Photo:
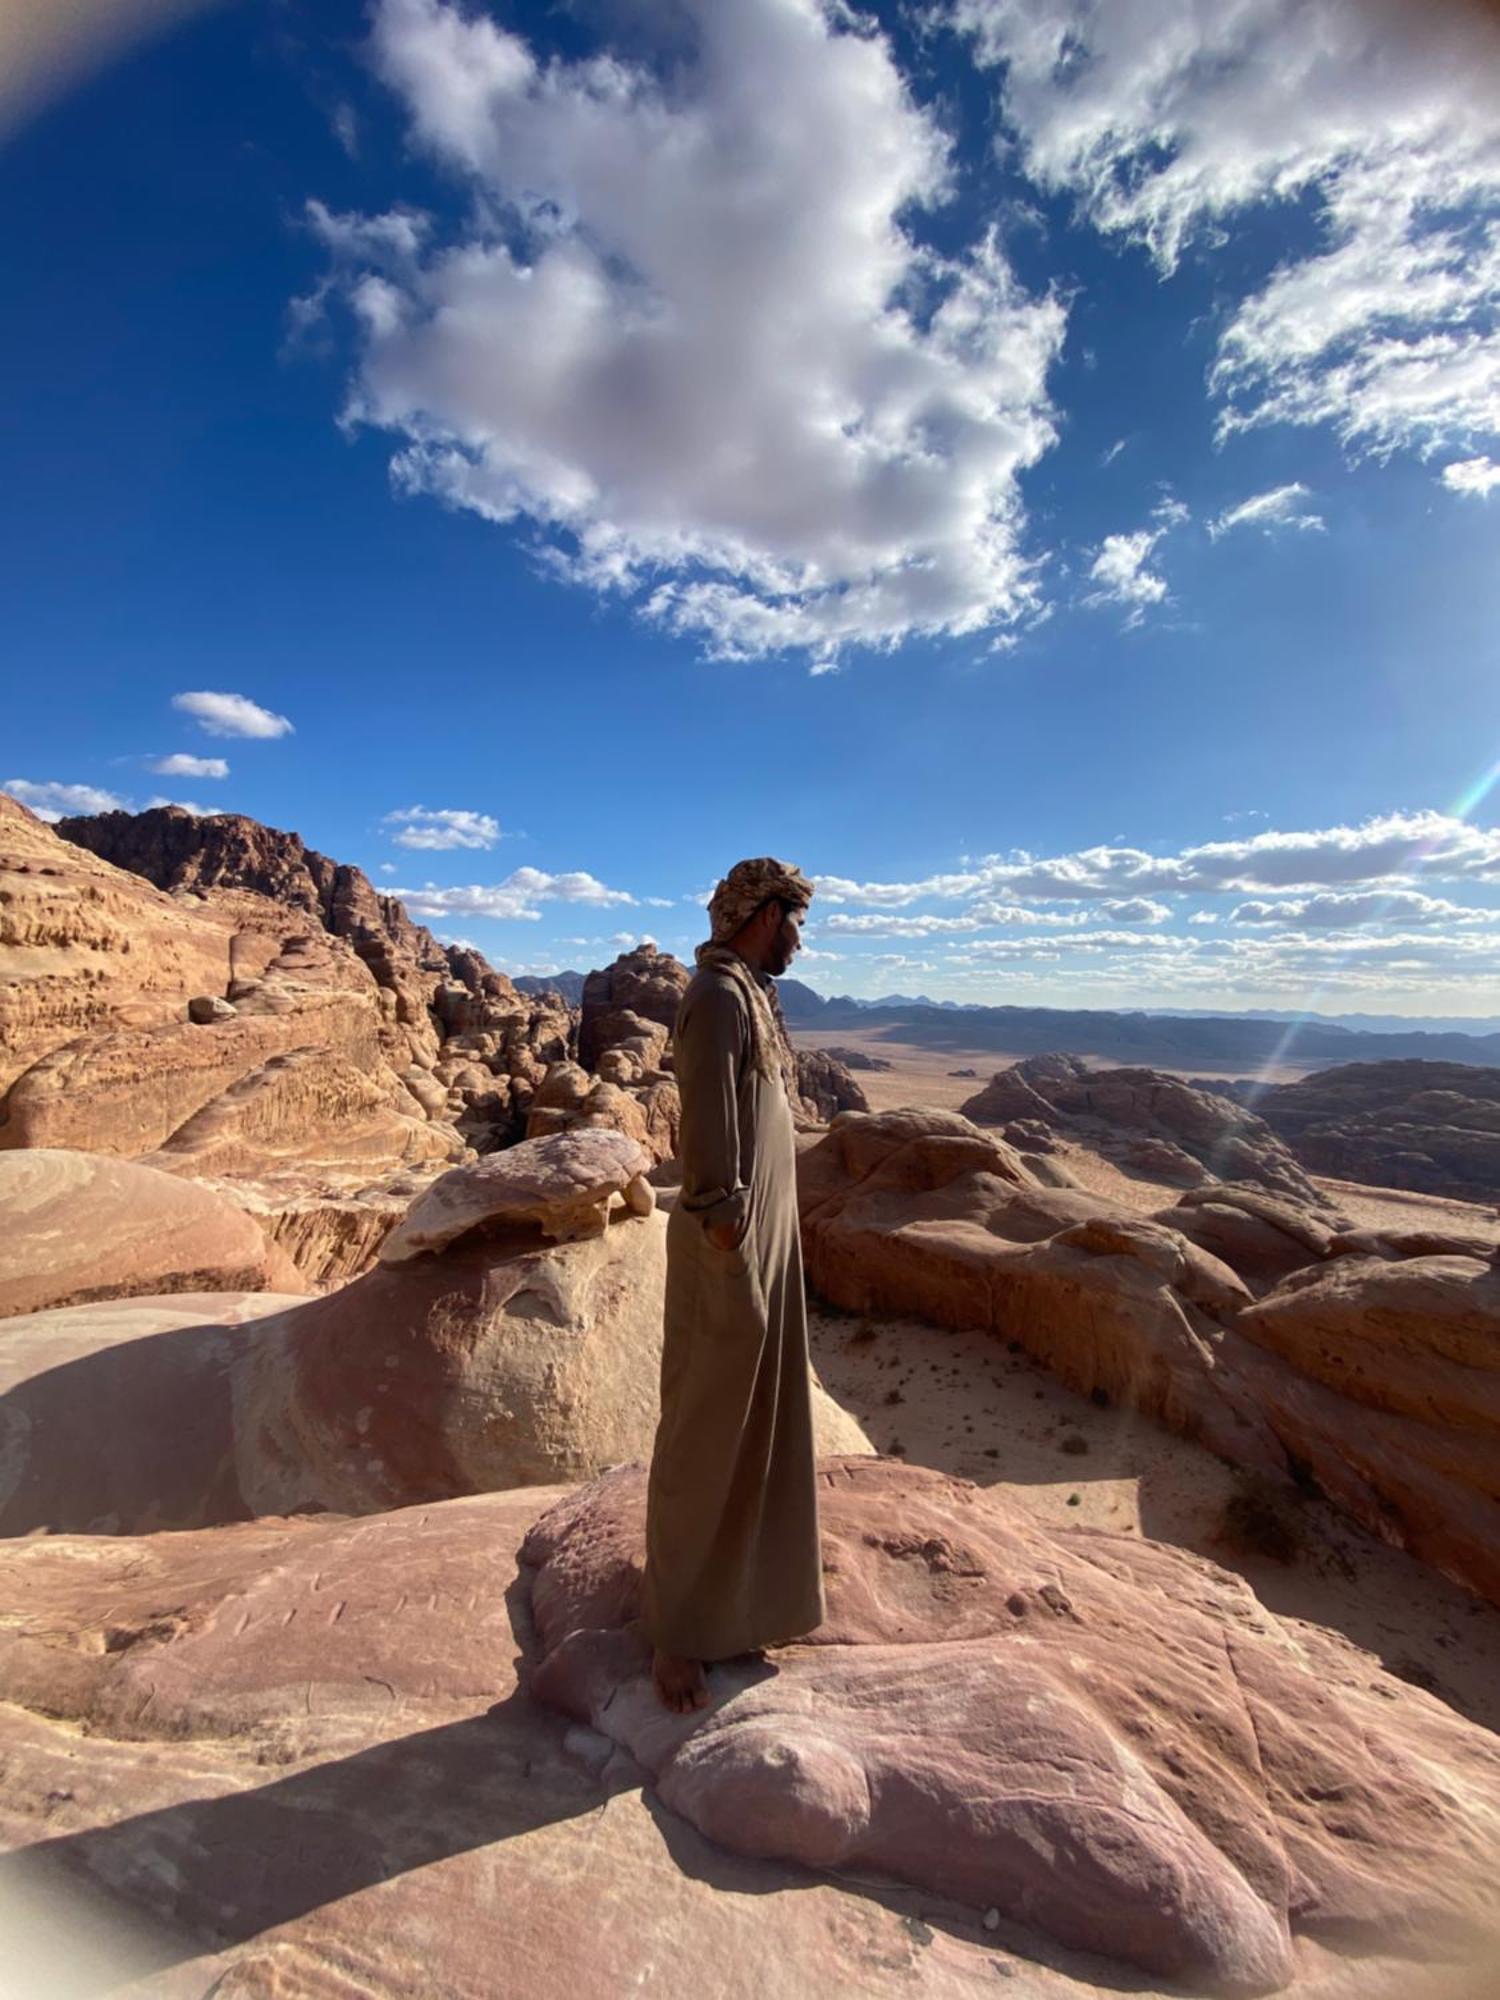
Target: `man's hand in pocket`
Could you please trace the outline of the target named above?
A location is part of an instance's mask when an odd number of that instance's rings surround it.
[[[738,1247],[738,1238],[734,1223],[706,1224],[706,1233],[711,1244],[720,1250],[733,1251]]]

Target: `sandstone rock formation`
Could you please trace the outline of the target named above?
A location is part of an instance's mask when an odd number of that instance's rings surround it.
[[[868,1100],[847,1066],[833,1051],[799,1048],[794,1051],[798,1084],[806,1107],[821,1122],[826,1123],[844,1110],[865,1111],[869,1109]]]
[[[656,1195],[644,1175],[652,1163],[647,1150],[617,1131],[586,1128],[527,1141],[501,1154],[445,1174],[423,1194],[381,1246],[380,1261],[390,1265],[437,1251],[483,1227],[498,1233],[536,1228],[551,1242],[604,1234],[613,1197],[618,1196],[635,1214],[650,1215]]]
[[[1396,1263],[1348,1256],[1294,1274],[1237,1318],[1236,1331],[1282,1365],[1273,1423],[1289,1455],[1309,1469],[1327,1495],[1367,1527],[1425,1558],[1500,1603],[1500,1271],[1487,1258],[1416,1256]]]
[[[618,1041],[638,1032],[637,1021],[651,1022],[669,1033],[674,1025],[677,1008],[691,977],[690,970],[673,956],[645,943],[619,955],[610,966],[589,972],[583,986],[577,1049],[578,1061],[588,1071],[598,1071],[601,1057]],[[627,1025],[617,1018],[626,1014],[636,1018]]]
[[[0,1318],[35,1313],[51,1307],[149,1294],[216,1291],[299,1292],[307,1289],[286,1252],[271,1242],[249,1215],[222,1195],[147,1168],[107,1157],[47,1149],[0,1154]]]
[[[1158,1071],[1135,1068],[1091,1070],[1079,1059],[1068,1055],[1035,1056],[995,1074],[990,1083],[960,1108],[974,1122],[1008,1128],[1015,1121],[1036,1121],[1148,1176],[1194,1186],[1220,1181],[1252,1183],[1312,1208],[1323,1202],[1302,1168],[1264,1122],[1227,1098],[1217,1098]]]
[[[828,1618],[804,1643],[710,1672],[711,1707],[686,1718],[663,1711],[650,1686],[648,1650],[635,1625],[644,1535],[644,1472],[625,1466],[557,1504],[534,1525],[522,1549],[539,1649],[532,1689],[623,1748],[650,1773],[663,1804],[729,1849],[824,1870],[895,1877],[1031,1923],[1063,1943],[1218,1992],[1264,1994],[1292,1980],[1296,1936],[1324,1937],[1353,1952],[1494,1937],[1500,1925],[1500,1751],[1487,1733],[1381,1673],[1366,1654],[1314,1628],[1279,1626],[1239,1580],[1186,1553],[1099,1531],[1050,1532],[1013,1504],[937,1473],[887,1460],[832,1460],[819,1468]]]
[[[178,808],[61,822],[56,832],[7,798],[0,819],[0,1145],[71,1146],[153,1160],[171,1172],[234,1176],[268,1171],[379,1170],[461,1157],[467,1141],[484,1150],[521,1136],[531,1095],[550,1062],[565,1055],[572,1021],[565,1007],[525,998],[472,952],[442,948],[361,875],[305,848],[300,840],[232,814],[200,820]]]
[[[1259,1093],[1256,1110],[1310,1171],[1345,1179],[1479,1202],[1500,1202],[1500,1069],[1460,1063],[1401,1060],[1341,1065]]]
[[[424,1167],[400,1169],[368,1179],[357,1173],[238,1176],[220,1183],[207,1178],[203,1184],[216,1187],[255,1218],[268,1238],[285,1251],[309,1287],[321,1291],[365,1273],[376,1260],[381,1245],[441,1169]]]
[[[657,1166],[671,1160],[677,1151],[681,1119],[680,1094],[674,1077],[663,1070],[636,1070],[630,1088],[605,1076],[592,1077],[575,1062],[558,1062],[549,1067],[532,1100],[525,1132],[530,1140],[580,1127],[615,1131],[647,1148]],[[607,1052],[601,1064],[618,1076],[625,1050],[618,1048]]]
[[[299,1518],[129,1539],[52,1537],[0,1546],[0,1762],[0,1891],[7,1985],[52,2000],[128,1992],[133,2000],[442,1994],[445,2000],[576,2000],[635,1990],[675,2000],[804,2000],[807,1993],[914,2000],[988,2000],[1006,1990],[1076,2000],[1097,1994],[1098,1961],[1061,1956],[1028,1928],[992,1930],[953,1896],[822,1879],[798,1866],[750,1860],[712,1842],[641,1789],[645,1773],[605,1737],[534,1702],[516,1679],[531,1634],[514,1552],[559,1488],[531,1488],[352,1520]],[[1362,2000],[1415,2000],[1412,1966],[1383,1957],[1360,1965]],[[1395,1687],[1399,1715],[1436,1706]]]
[[[1311,1481],[1361,1521],[1500,1602],[1500,1448],[1488,1432],[1500,1377],[1500,1274],[1491,1262],[1469,1258],[1385,1260],[1336,1254],[1338,1239],[1305,1210],[1250,1189],[1216,1185],[1149,1219],[1092,1191],[1041,1187],[1018,1153],[956,1114],[910,1111],[841,1117],[799,1160],[799,1199],[808,1282],[828,1301],[853,1311],[920,1316],[941,1325],[985,1329],[1022,1346],[1074,1388],[1145,1412],[1274,1482]],[[1319,1316],[1335,1304],[1351,1334],[1333,1362],[1319,1359]],[[1302,1265],[1285,1276],[1281,1267],[1301,1253]]]
[[[110,1318],[45,1314],[7,1320],[0,1354],[0,1535],[37,1529],[141,1532],[315,1509],[362,1514],[466,1493],[590,1476],[609,1464],[650,1455],[658,1412],[665,1263],[665,1216],[620,1209],[605,1232],[549,1245],[543,1224],[559,1225],[585,1189],[559,1172],[547,1198],[513,1184],[510,1214],[475,1210],[470,1229],[434,1252],[398,1256],[337,1290],[226,1333],[216,1323],[185,1327],[174,1312],[163,1331],[119,1341]],[[862,1430],[818,1389],[814,1417],[821,1450],[868,1450]],[[616,1134],[589,1133],[591,1149],[613,1148],[616,1182],[627,1176]],[[536,1143],[576,1151],[583,1134]]]
[[[849,1071],[888,1071],[894,1066],[890,1060],[862,1049],[843,1046],[830,1045],[823,1052],[832,1057]]]
[[[1186,1191],[1174,1206],[1156,1211],[1155,1220],[1179,1232],[1230,1266],[1255,1291],[1261,1290],[1293,1272],[1329,1257],[1341,1239],[1340,1232],[1353,1229],[1346,1218],[1269,1194],[1257,1185],[1225,1183]]]

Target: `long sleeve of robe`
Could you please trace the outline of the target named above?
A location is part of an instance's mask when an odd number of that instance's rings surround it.
[[[824,1618],[805,1299],[796,1202],[793,1126],[784,1084],[754,1067],[747,1006],[731,978],[710,966],[696,974],[681,1002],[673,1042],[681,1100],[682,1194],[669,1220],[660,1417],[649,1475],[643,1625],[649,1640],[666,1652],[709,1661],[788,1641],[812,1631]],[[706,1235],[707,1226],[726,1223],[737,1232],[737,1248],[721,1249]]]

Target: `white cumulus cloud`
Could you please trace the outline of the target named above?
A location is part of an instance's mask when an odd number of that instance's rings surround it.
[[[396,482],[499,522],[536,524],[556,575],[629,597],[643,616],[733,658],[797,649],[824,666],[848,646],[890,647],[915,634],[967,634],[1014,624],[1040,602],[1026,549],[1018,477],[1055,439],[1046,379],[1065,332],[1062,301],[1025,292],[994,234],[941,256],[920,240],[912,219],[945,203],[952,185],[949,145],[935,117],[914,100],[883,35],[816,0],[685,0],[664,14],[673,45],[659,67],[622,52],[543,64],[519,35],[440,0],[380,0],[372,45],[380,73],[404,105],[417,143],[472,194],[472,219],[458,242],[443,242],[410,210],[369,218],[309,211],[334,266],[322,294],[352,308],[360,349],[349,417],[394,433]]]
[[[537,919],[541,916],[540,903],[556,901],[602,906],[634,904],[635,898],[629,893],[608,888],[586,871],[551,874],[529,867],[515,870],[502,883],[441,888],[431,883],[419,888],[398,888],[392,892],[404,902],[410,914],[421,917],[481,916],[505,919]]]
[[[1166,907],[1151,900],[1165,894],[1304,892],[1386,883],[1399,888],[1405,880],[1500,882],[1500,830],[1430,811],[1388,813],[1360,823],[1296,831],[1266,830],[1237,839],[1207,842],[1164,855],[1121,845],[1100,845],[1053,857],[1020,853],[979,857],[964,872],[937,874],[907,882],[864,882],[838,876],[815,876],[816,893],[823,903],[901,910],[924,899],[970,901],[966,916],[989,922],[1015,921],[1004,914],[1015,902],[1089,902],[1097,909],[1113,900],[1139,911]],[[828,929],[848,920],[827,917]]]
[[[406,848],[432,851],[456,849],[489,849],[502,837],[499,823],[493,816],[466,809],[430,809],[417,804],[411,808],[396,810],[386,814],[383,823],[400,829],[393,837],[396,844]]]
[[[1236,527],[1255,527],[1267,532],[1283,529],[1321,531],[1327,525],[1321,516],[1307,505],[1311,497],[1308,487],[1299,482],[1292,482],[1253,496],[1224,511],[1208,523],[1209,537],[1215,540]]]
[[[87,784],[52,781],[32,781],[25,778],[9,778],[0,787],[27,806],[40,818],[50,823],[70,815],[83,815],[127,809],[127,802],[116,794]]]
[[[193,717],[210,735],[272,740],[293,732],[293,725],[287,718],[271,711],[237,692],[189,691],[172,696],[172,707]]]

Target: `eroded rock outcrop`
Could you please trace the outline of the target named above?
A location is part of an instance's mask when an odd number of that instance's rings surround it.
[[[938,1473],[885,1460],[839,1460],[819,1467],[828,1618],[806,1642],[710,1672],[711,1708],[688,1718],[665,1713],[653,1693],[636,1618],[644,1537],[645,1472],[625,1466],[551,1508],[522,1546],[540,1652],[533,1690],[621,1746],[650,1773],[662,1801],[724,1847],[813,1868],[888,1875],[1029,1921],[1062,1942],[1219,1992],[1266,1993],[1293,1978],[1295,1936],[1322,1937],[1354,1953],[1493,1935],[1500,1919],[1493,1869],[1500,1843],[1500,1752],[1488,1734],[1380,1672],[1372,1659],[1329,1634],[1272,1620],[1241,1581],[1186,1553],[1115,1534],[1047,1530],[1014,1504]]]
[[[1034,1121],[1150,1177],[1196,1186],[1219,1181],[1252,1183],[1307,1207],[1317,1208],[1324,1200],[1301,1167],[1267,1124],[1239,1105],[1186,1084],[1179,1078],[1143,1068],[1089,1069],[1079,1058],[1061,1054],[1032,1057],[998,1073],[960,1109],[977,1123],[1008,1128],[1014,1123]]]
[[[175,1313],[167,1330],[123,1342],[76,1316],[61,1330],[51,1314],[8,1320],[0,1360],[0,1533],[88,1529],[103,1519],[114,1532],[189,1526],[311,1509],[361,1513],[483,1490],[587,1477],[608,1465],[651,1453],[659,1404],[666,1223],[638,1172],[643,1155],[614,1133],[596,1132],[531,1142],[495,1159],[515,1169],[497,1178],[480,1167],[457,1169],[457,1191],[419,1196],[402,1238],[387,1237],[378,1266],[340,1289],[225,1334],[217,1325],[185,1329]],[[860,1426],[817,1389],[814,1418],[822,1450],[868,1449]],[[599,1212],[613,1191],[614,1212],[604,1227]]]
[[[34,1149],[0,1155],[0,1319],[72,1304],[177,1292],[298,1292],[306,1289],[292,1261],[242,1209],[218,1193],[129,1162],[68,1151]]]
[[[55,832],[10,799],[0,801],[0,1145],[65,1146],[143,1158],[176,1172],[226,1177],[287,1170],[378,1170],[460,1158],[469,1143],[483,1151],[521,1137],[534,1086],[568,1047],[572,1016],[561,1003],[524,997],[472,951],[442,948],[360,873],[307,849],[300,839],[233,814],[200,819],[178,808],[64,821]]]
[[[1210,1187],[1149,1218],[1091,1191],[1041,1186],[1015,1150],[954,1114],[906,1111],[841,1117],[799,1160],[799,1198],[808,1282],[836,1306],[986,1330],[1023,1347],[1078,1391],[1135,1407],[1274,1482],[1312,1481],[1364,1524],[1500,1602],[1500,1440],[1493,1431],[1500,1376],[1500,1272],[1488,1258],[1415,1258],[1397,1262],[1343,1252],[1326,1219],[1253,1188]]]
[[[451,1170],[424,1193],[381,1246],[380,1261],[391,1265],[439,1251],[482,1228],[499,1232],[536,1228],[547,1240],[559,1242],[606,1232],[612,1198],[618,1195],[633,1213],[649,1216],[655,1207],[655,1191],[644,1177],[652,1162],[647,1150],[614,1130],[584,1128],[530,1141],[469,1166]]]
[[[870,1106],[864,1092],[844,1062],[832,1051],[799,1047],[794,1052],[798,1085],[805,1105],[820,1121],[826,1123],[844,1110],[867,1111]]]
[[[646,942],[619,955],[609,966],[591,971],[584,980],[578,1035],[578,1060],[586,1070],[598,1071],[601,1057],[618,1042],[639,1032],[637,1023],[643,1021],[671,1033],[680,1001],[692,976],[688,968],[673,956]],[[628,1023],[620,1018],[625,1015],[636,1017]]]
[[[1434,1563],[1473,1589],[1500,1603],[1500,1271],[1491,1260],[1460,1256],[1421,1256],[1398,1261],[1345,1257],[1294,1274],[1237,1318],[1237,1332],[1281,1365],[1274,1424],[1288,1452],[1311,1469],[1321,1489],[1363,1525]]]
[[[1293,1272],[1329,1257],[1341,1239],[1340,1232],[1354,1228],[1345,1217],[1273,1195],[1253,1184],[1222,1183],[1185,1192],[1174,1206],[1156,1211],[1155,1220],[1179,1232],[1230,1266],[1255,1291],[1261,1290]]]
[[[1354,1181],[1485,1203],[1500,1201],[1500,1069],[1460,1063],[1399,1060],[1341,1065],[1259,1093],[1255,1109],[1310,1171]]]
[[[1155,1415],[1238,1461],[1283,1474],[1286,1462],[1252,1396],[1226,1361],[1237,1345],[1229,1323],[1251,1294],[1231,1270],[1179,1233],[1089,1191],[1042,1186],[1016,1151],[955,1113],[901,1111],[841,1117],[799,1160],[799,1201],[808,1281],[825,1299],[853,1311],[916,1315],[944,1325],[983,1328],[1021,1344],[1082,1394],[1099,1393]]]

